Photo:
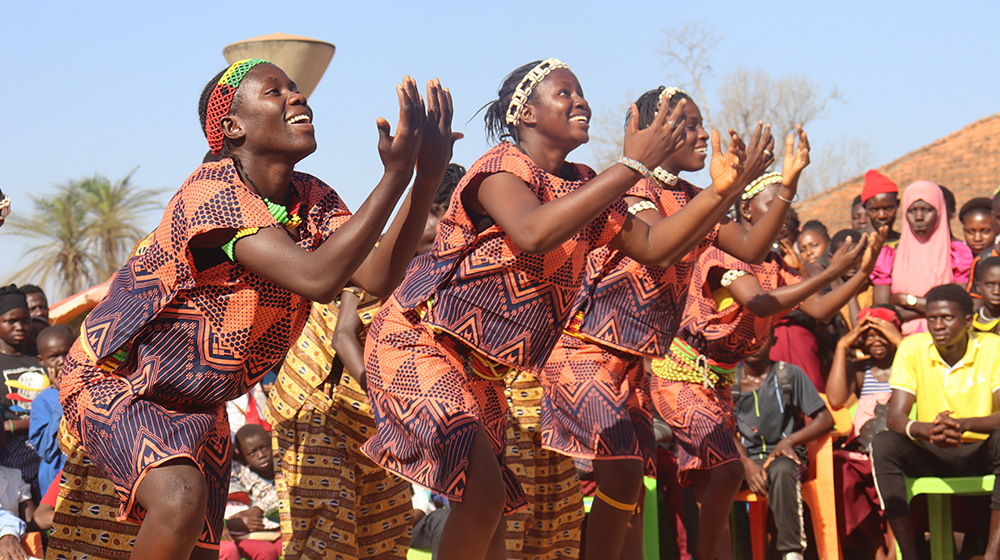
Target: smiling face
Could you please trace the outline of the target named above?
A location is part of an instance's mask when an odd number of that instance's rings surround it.
[[[805,263],[810,264],[817,262],[826,250],[829,244],[827,240],[820,234],[812,230],[803,230],[800,234],[797,240],[797,247],[801,257]]]
[[[960,305],[956,302],[943,300],[929,302],[926,306],[926,317],[929,331],[940,354],[944,355],[947,351],[965,345],[969,326],[973,318],[971,314],[967,316],[962,313]]]
[[[315,130],[312,121],[313,114],[303,95],[299,93],[296,86],[281,69],[271,64],[258,64],[249,71],[237,90],[231,114],[222,119],[222,129],[228,138],[233,154],[282,154],[296,163],[316,150]]]
[[[582,88],[574,74],[568,69],[560,68],[554,70],[539,83],[532,93],[531,97],[522,110],[520,127],[522,139],[532,133],[540,135],[567,152],[589,141],[589,130],[592,111],[584,96]]]
[[[666,170],[676,175],[683,171],[693,172],[703,169],[708,155],[708,141],[710,136],[703,127],[702,116],[694,101],[688,100],[684,111],[686,118],[684,122],[686,129],[686,135],[684,144],[671,154],[661,166]]]
[[[874,360],[880,360],[889,356],[894,350],[894,348],[881,332],[873,328],[868,328],[863,335],[862,343],[864,349]]]
[[[876,230],[887,227],[891,230],[896,218],[896,215],[899,203],[896,193],[881,193],[867,200],[864,205],[869,217],[870,222],[873,224]]]
[[[1000,314],[1000,267],[992,266],[981,270],[976,285],[976,291],[982,298],[983,304],[994,318]]]
[[[938,220],[938,214],[935,208],[926,201],[919,199],[910,204],[906,211],[906,218],[912,232],[919,238],[924,239],[929,237],[935,230]]]
[[[977,211],[967,214],[963,223],[963,231],[966,242],[974,255],[978,255],[991,247],[994,243],[996,232],[994,229],[992,216],[984,212]]]

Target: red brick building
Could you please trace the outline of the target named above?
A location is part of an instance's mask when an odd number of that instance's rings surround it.
[[[947,187],[954,193],[958,210],[969,199],[982,196],[991,197],[1000,182],[1000,113],[988,116],[928,145],[907,154],[876,169],[898,185],[901,193],[911,183],[918,180],[929,180]],[[831,235],[840,230],[850,227],[851,204],[855,196],[860,195],[864,182],[863,174],[795,204],[802,223],[816,218],[826,225]],[[961,239],[961,227],[956,218],[951,225],[953,233]],[[895,226],[896,231],[901,231],[903,215],[899,212]]]

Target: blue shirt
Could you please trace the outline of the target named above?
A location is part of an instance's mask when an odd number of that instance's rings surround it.
[[[28,438],[41,460],[38,477],[40,490],[44,494],[63,468],[66,458],[58,444],[59,425],[63,415],[58,389],[50,386],[39,394],[32,402]]]

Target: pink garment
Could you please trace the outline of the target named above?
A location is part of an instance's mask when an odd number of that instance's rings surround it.
[[[905,189],[901,207],[905,213],[915,201],[922,200],[935,208],[938,218],[934,230],[928,238],[921,240],[911,231],[908,220],[904,219],[901,237],[895,251],[885,246],[880,254],[872,278],[874,284],[891,284],[891,293],[905,293],[923,296],[933,287],[954,282],[966,283],[973,258],[971,251],[964,243],[952,241],[948,225],[946,208],[942,191],[939,186],[929,181],[916,181]],[[902,331],[904,335],[926,331],[926,319],[915,319],[903,324]],[[955,264],[961,265],[962,269],[959,274],[955,273]]]
[[[891,396],[891,392],[881,392],[861,396],[855,409],[853,425],[850,433],[847,438],[848,442],[858,437],[862,428],[867,421],[875,417],[875,407],[879,404],[886,404]],[[865,460],[868,457],[862,455]]]
[[[276,560],[281,556],[282,550],[282,541],[280,538],[272,542],[266,541],[245,539],[237,541],[220,541],[219,560],[241,560],[241,554],[253,560]]]

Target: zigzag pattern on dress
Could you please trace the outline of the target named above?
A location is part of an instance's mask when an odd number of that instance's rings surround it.
[[[270,369],[281,362],[308,317],[310,303],[256,275],[237,262],[226,261],[199,272],[187,244],[197,236],[210,231],[260,227],[279,227],[261,198],[240,182],[230,159],[200,166],[171,200],[145,251],[130,258],[113,279],[110,294],[88,317],[64,367],[60,392],[68,429],[80,439],[90,458],[109,475],[122,501],[120,515],[141,523],[142,510],[133,500],[135,486],[148,468],[173,457],[188,456],[203,470],[211,495],[202,545],[218,544],[229,481],[230,452],[229,429],[222,403],[244,393]],[[299,247],[312,251],[351,216],[334,191],[313,176],[296,172],[292,178],[292,192],[300,201],[306,217],[299,229]],[[121,363],[110,374],[99,365]],[[123,360],[112,356],[124,347],[129,350]]]
[[[644,370],[642,357],[588,342],[564,333],[540,377],[544,391],[541,400],[541,442],[544,447],[569,456],[589,459],[614,458],[641,459],[647,476],[656,476],[656,446],[652,420],[652,404],[649,397],[649,382]]]
[[[630,352],[652,357],[663,356],[681,322],[693,271],[698,257],[715,243],[719,230],[717,226],[690,252],[670,268],[643,265],[617,251],[606,247],[595,250],[589,255],[586,279],[575,307],[586,311],[580,330],[584,336],[602,344]],[[667,217],[679,211],[702,190],[681,179],[675,186],[661,188],[650,179],[642,179],[626,194],[652,201],[661,215]]]
[[[673,428],[674,438],[678,448],[679,479],[682,485],[693,486],[693,470],[711,468],[722,463],[738,459],[739,455],[735,444],[736,424],[730,388],[721,384],[714,389],[691,383],[667,380],[652,376],[652,396],[660,416]]]
[[[746,263],[713,246],[700,257],[696,266],[681,328],[678,332],[678,337],[711,360],[732,363],[756,352],[766,340],[773,324],[798,306],[766,318],[756,317],[736,301],[724,310],[719,310],[706,284],[709,273],[713,267],[725,270],[741,270],[754,275],[763,290],[767,291],[801,282],[802,278],[796,271],[787,265],[778,253],[771,251],[762,263],[755,265]]]
[[[531,255],[520,251],[496,224],[478,233],[460,198],[466,186],[491,174],[509,173],[523,180],[543,204],[575,191],[596,176],[591,168],[578,164],[565,164],[563,175],[574,179],[567,179],[546,173],[510,143],[503,142],[488,152],[472,166],[454,192],[451,205],[440,221],[434,247],[430,252],[414,260],[395,296],[403,309],[413,309],[433,298],[434,304],[427,320],[437,327],[449,332],[493,360],[519,369],[540,370],[558,333],[567,320],[583,279],[587,253],[608,243],[621,230],[627,211],[624,201],[619,200],[579,233],[556,249],[543,255]]]
[[[412,482],[460,502],[465,487],[468,459],[479,422],[483,426],[502,468],[507,499],[506,511],[513,511],[525,505],[524,495],[513,473],[503,465],[507,405],[502,382],[485,380],[472,372],[467,356],[468,350],[448,334],[434,334],[412,311],[404,313],[391,298],[376,316],[369,331],[365,352],[369,396],[378,431],[361,447],[364,453],[382,467]]]

